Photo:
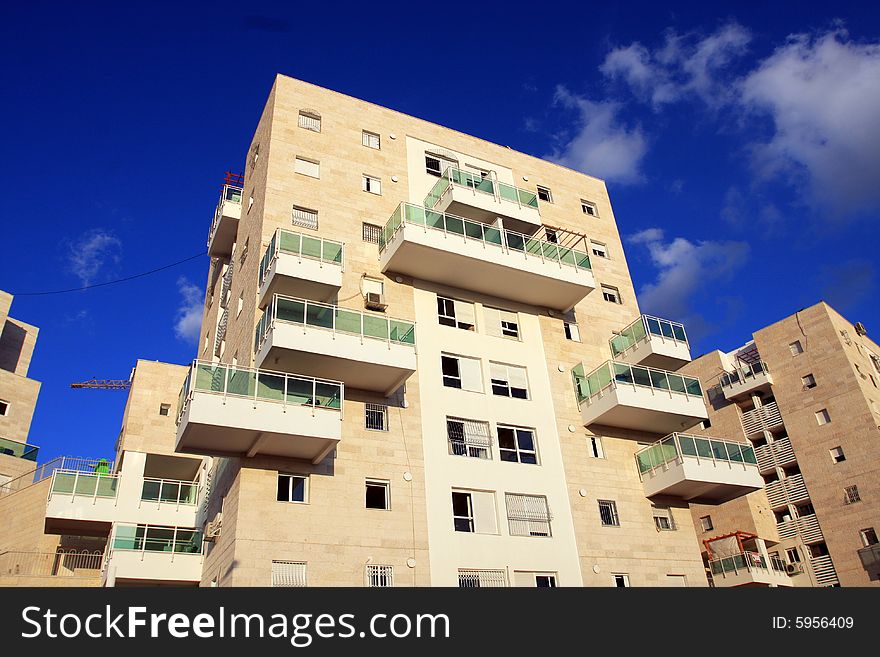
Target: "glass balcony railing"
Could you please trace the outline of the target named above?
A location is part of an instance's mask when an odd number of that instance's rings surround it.
[[[182,505],[193,505],[197,503],[199,488],[198,482],[189,482],[180,480],[145,477],[143,483],[141,501]]]
[[[758,361],[745,366],[736,368],[733,372],[722,374],[720,382],[722,387],[730,387],[737,384],[746,384],[751,382],[761,375],[766,375],[769,371],[767,364],[763,361]]]
[[[97,498],[116,498],[118,493],[119,475],[97,472],[92,473],[70,470],[55,470],[50,490],[52,496],[57,494]]]
[[[114,527],[114,535],[111,550],[120,550],[177,554],[201,554],[203,541],[201,531],[197,530],[163,526],[118,524]]]
[[[438,212],[414,204],[401,203],[386,224],[380,236],[380,254],[404,223],[462,237],[499,250],[506,253],[531,257],[576,269],[591,270],[591,262],[587,253],[573,249],[513,231],[499,228],[446,213]]]
[[[758,467],[753,447],[749,444],[679,433],[673,433],[657,442],[636,452],[635,456],[640,476],[673,462],[681,462],[685,458],[714,463],[727,463]]]
[[[240,206],[242,202],[243,189],[237,186],[225,184],[222,189],[221,196],[216,207],[214,217],[209,232],[209,237],[208,241],[210,242],[222,217],[225,203],[229,203]]]
[[[8,455],[34,462],[36,462],[38,457],[39,447],[10,439],[0,438],[0,455]]]
[[[290,374],[201,361],[195,361],[188,374],[180,393],[178,403],[178,420],[194,391],[233,397],[249,398],[254,400],[325,409],[341,412],[344,393],[344,384],[340,382]]]
[[[652,336],[688,344],[687,336],[683,324],[647,315],[642,315],[610,340],[612,356],[617,357],[626,352],[636,345]]]
[[[572,372],[577,399],[579,404],[590,400],[608,390],[624,385],[702,398],[702,390],[700,382],[697,378],[681,375],[673,372],[613,361],[607,361],[589,373],[586,374],[582,363],[575,367]]]
[[[279,229],[273,236],[260,263],[259,270],[259,281],[261,285],[264,281],[266,274],[275,258],[281,253],[342,266],[344,247],[343,243],[300,233]]]
[[[407,345],[415,345],[415,326],[414,322],[343,308],[332,305],[275,294],[256,327],[255,338],[255,352],[259,350],[268,333],[276,322],[300,325],[378,340]]]
[[[749,572],[757,570],[767,571],[772,570],[786,575],[785,565],[779,556],[771,555],[769,569],[766,559],[758,552],[744,552],[730,556],[712,560],[710,564],[711,571],[714,576],[724,576],[728,574],[737,574],[741,572]]]
[[[453,167],[448,167],[425,198],[424,206],[432,210],[451,187],[460,187],[494,197],[496,201],[503,201],[517,204],[518,206],[539,209],[537,193],[526,190]]]

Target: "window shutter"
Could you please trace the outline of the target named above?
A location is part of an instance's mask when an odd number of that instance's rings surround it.
[[[478,392],[482,391],[482,386],[481,365],[479,360],[470,358],[459,358],[459,366],[463,389]]]
[[[508,377],[510,386],[519,388],[528,389],[528,383],[527,374],[525,368],[512,366],[507,366]]]
[[[272,561],[272,587],[306,587],[306,574],[307,564],[304,562]]]
[[[501,326],[501,310],[484,306],[484,316],[486,321],[486,325],[485,329],[487,334],[496,337],[502,337]]]
[[[471,303],[459,301],[455,301],[456,322],[474,325],[476,324],[475,317],[475,312],[474,305]]]
[[[491,379],[494,380],[505,381],[509,383],[508,378],[508,374],[507,367],[503,365],[496,363],[490,363],[490,371]]]

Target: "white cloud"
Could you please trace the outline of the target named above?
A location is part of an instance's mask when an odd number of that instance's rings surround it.
[[[203,292],[199,287],[192,283],[185,277],[180,277],[177,281],[178,290],[181,296],[181,304],[178,308],[174,326],[175,333],[178,338],[190,342],[197,342],[200,336],[203,310]]]
[[[746,108],[769,115],[773,122],[773,134],[769,140],[756,144],[753,149],[755,163],[762,178],[772,178],[781,175],[800,184],[806,183],[814,200],[827,206],[823,210],[842,214],[880,207],[880,52],[880,43],[861,44],[849,40],[845,32],[839,30],[814,38],[804,34],[794,36],[741,81],[742,101]]]
[[[645,312],[672,319],[693,321],[696,316],[691,309],[693,298],[708,291],[710,283],[727,278],[746,262],[749,251],[748,243],[735,241],[703,241],[693,242],[680,236],[667,241],[661,228],[649,228],[626,238],[630,243],[646,245],[652,263],[658,271],[655,281],[643,285],[639,293],[640,305]]]
[[[67,254],[70,271],[79,278],[83,286],[90,285],[105,266],[109,264],[118,264],[121,259],[122,242],[109,232],[100,229],[96,229],[86,233],[78,239],[71,243]]]
[[[556,89],[555,102],[567,108],[577,110],[579,114],[577,133],[560,149],[545,158],[563,165],[596,176],[605,180],[625,184],[640,183],[644,179],[640,169],[642,160],[647,150],[647,141],[640,126],[630,128],[621,124],[618,114],[621,106],[612,102],[595,102],[573,94],[563,86]]]

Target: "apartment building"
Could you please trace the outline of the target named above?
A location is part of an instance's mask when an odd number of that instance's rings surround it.
[[[174,583],[207,586],[707,586],[706,574],[690,504],[719,505],[763,486],[752,444],[690,431],[709,417],[700,378],[677,371],[691,359],[684,325],[641,315],[606,187],[600,180],[459,132],[284,76],[277,76],[249,148],[242,174],[225,177],[208,235],[209,268],[203,322],[196,358],[188,367],[138,361],[114,463],[55,468],[44,529],[69,537],[91,534],[105,542],[99,582],[110,585]],[[167,479],[174,509],[147,483]],[[77,502],[78,481],[93,499]]]
[[[877,586],[880,573],[878,475],[880,413],[880,347],[868,337],[865,326],[851,323],[823,301],[755,332],[747,344],[728,353],[713,351],[685,366],[682,371],[700,377],[708,391],[710,416],[704,432],[736,440],[748,439],[754,449],[765,488],[717,507],[692,506],[697,535],[704,541],[739,534],[768,544],[772,563],[785,569],[797,586]],[[742,577],[746,559],[706,554],[715,586],[735,585]]]

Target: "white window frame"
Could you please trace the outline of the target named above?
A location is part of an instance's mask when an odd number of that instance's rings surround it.
[[[437,308],[438,324],[452,328],[457,328],[463,330],[476,331],[476,314],[475,303],[459,300],[437,294]]]
[[[578,324],[575,322],[571,322],[563,321],[564,334],[566,339],[575,342],[581,342],[579,328]]]
[[[520,341],[521,339],[520,323],[518,313],[494,307],[484,306],[483,311],[486,327],[486,333],[491,336]]]
[[[596,218],[599,216],[598,209],[596,204],[590,201],[581,198],[581,204],[582,212],[587,215]],[[589,207],[592,211],[588,211]]]
[[[626,588],[630,587],[630,582],[628,574],[624,573],[612,573],[612,587],[622,587]]]
[[[509,535],[534,538],[552,538],[552,516],[546,496],[541,495],[514,493],[505,493],[505,504],[507,511],[508,527]]]
[[[380,431],[385,432],[389,431],[389,422],[388,405],[380,404],[365,402],[365,429],[372,431]],[[382,419],[379,423],[382,426],[371,426],[370,418],[374,419],[373,424],[376,424],[375,419]]]
[[[488,422],[452,416],[446,416],[448,450],[450,455],[492,460],[492,440]]]
[[[320,179],[320,161],[295,155],[294,172],[300,175],[316,179]]]
[[[598,242],[590,239],[590,245],[591,255],[593,255],[607,259],[609,258],[607,246],[605,243]]]
[[[490,361],[490,383],[492,390],[492,394],[496,396],[508,397],[513,399],[530,400],[530,393],[527,368],[520,366]],[[525,386],[513,385],[512,382],[520,378],[524,380]],[[524,391],[524,397],[519,394],[514,395],[514,391]]]
[[[868,527],[860,530],[859,531],[860,540],[864,547],[869,547],[878,544],[878,538],[877,533],[874,527]],[[873,541],[871,541],[871,534],[873,534]]]
[[[381,150],[381,139],[379,134],[371,132],[372,131],[362,130],[362,145],[369,148],[377,150]]]
[[[284,503],[305,504],[309,504],[309,479],[308,475],[278,471],[276,479],[276,501]],[[288,490],[287,499],[282,500],[278,499],[278,490],[281,478],[288,478]],[[303,481],[303,500],[298,500],[292,499],[293,495],[295,478]]]
[[[469,491],[453,490],[451,494],[453,521],[453,528],[455,532],[462,533],[476,533],[476,528],[473,498],[473,493]],[[456,496],[460,496],[460,498],[466,498],[466,508],[463,514],[456,511]],[[458,527],[467,527],[465,530]]]
[[[502,424],[496,425],[496,434],[498,443],[499,457],[501,461],[531,465],[540,465],[537,436],[534,428]],[[513,436],[513,447],[502,447],[502,431],[507,432],[512,432]],[[524,448],[520,445],[520,432],[531,435],[532,449]],[[508,458],[504,458],[506,454]],[[510,458],[511,454],[514,458]]]
[[[553,198],[551,189],[545,186],[537,185],[536,188],[536,195],[538,199],[542,202],[553,203]],[[546,199],[541,198],[541,193],[545,193]]]
[[[677,527],[670,507],[654,506],[652,508],[652,513],[657,531],[676,531]]]
[[[620,527],[620,520],[617,509],[616,500],[599,499],[597,502],[597,507],[599,511],[600,522],[603,527]],[[606,523],[602,513],[603,505],[609,510],[610,516],[610,522]]]
[[[601,437],[593,435],[594,436],[588,436],[588,449],[590,457],[604,459],[605,457]]]
[[[604,284],[601,285],[601,290],[604,300],[611,303],[622,304],[622,300],[619,289],[617,287]],[[609,296],[614,298],[608,298]]]
[[[376,195],[382,195],[381,186],[381,179],[368,174],[362,174],[362,191]]]
[[[365,508],[369,510],[376,510],[391,511],[391,485],[389,480],[370,478],[366,478],[364,491],[365,493]],[[385,494],[385,503],[384,507],[375,507],[367,506],[366,499],[367,490],[369,487],[384,488]]]
[[[441,355],[441,370],[442,384],[446,387],[472,392],[483,393],[483,384],[482,365],[480,359],[442,352]],[[457,374],[447,374],[443,372],[443,361],[447,359],[455,361],[456,365]],[[448,385],[448,382],[458,381],[459,385]],[[467,366],[464,371],[462,367],[463,363]],[[478,375],[479,379],[475,380]]]

